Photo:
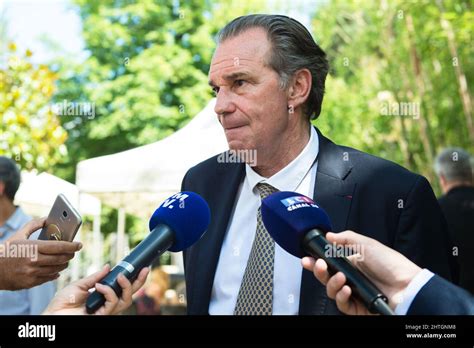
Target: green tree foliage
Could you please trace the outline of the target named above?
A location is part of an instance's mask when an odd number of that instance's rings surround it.
[[[207,73],[215,45],[214,36],[223,25],[236,16],[261,9],[266,2],[243,1],[236,5],[229,1],[216,3],[208,1],[154,1],[150,0],[132,1],[115,1],[75,0],[83,23],[83,35],[89,58],[69,71],[65,65],[56,67],[63,72],[56,100],[86,101],[95,105],[95,118],[75,117],[63,120],[70,137],[67,144],[71,155],[62,165],[58,174],[73,182],[75,164],[83,159],[114,153],[156,141],[171,134],[185,124],[204,107],[212,96],[207,83]]]
[[[171,134],[183,126],[206,105],[212,96],[208,83],[207,73],[215,46],[214,35],[230,20],[240,15],[262,11],[266,6],[266,1],[243,0],[236,3],[232,1],[181,1],[165,0],[115,1],[75,0],[82,21],[85,47],[90,54],[86,61],[74,64],[71,60],[57,60],[53,68],[61,73],[58,92],[54,97],[57,102],[65,101],[94,103],[96,116],[92,118],[82,116],[62,117],[63,125],[69,135],[67,143],[70,156],[55,168],[55,174],[74,182],[76,164],[81,160],[114,153],[156,141]],[[117,212],[104,206],[102,220],[102,231],[116,231]],[[136,242],[146,228],[141,221],[127,215],[126,230],[132,232],[132,243]]]
[[[51,101],[55,88],[56,75],[45,65],[35,65],[31,63],[32,52],[28,50],[24,53],[18,52],[15,43],[11,42],[7,48],[7,52],[2,52],[2,57],[5,65],[0,66],[0,155],[11,157],[24,169],[31,169],[48,170],[67,154],[65,143],[67,136],[66,131],[62,128],[58,118],[51,108]]]
[[[428,177],[433,185],[437,185],[432,168],[433,156],[443,147],[451,145],[461,146],[472,152],[474,148],[473,116],[469,82],[473,79],[474,55],[472,36],[474,25],[474,15],[471,1],[352,1],[334,0],[319,8],[312,22],[313,34],[328,54],[332,70],[328,81],[321,119],[316,122],[331,138],[340,143],[344,143],[397,162]],[[404,105],[412,109],[402,114]]]

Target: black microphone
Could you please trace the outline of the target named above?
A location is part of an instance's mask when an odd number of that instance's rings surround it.
[[[316,258],[322,258],[328,265],[328,271],[332,275],[340,271],[346,276],[347,283],[351,288],[355,296],[359,298],[372,313],[378,313],[386,315],[393,315],[386,296],[361,272],[345,257],[335,250],[329,241],[325,237],[325,233],[332,230],[328,215],[309,198],[298,193],[292,192],[277,192],[263,199],[261,210],[264,225],[277,244],[291,254],[299,258],[310,255]]]
[[[208,227],[210,219],[210,210],[204,199],[196,193],[190,192],[180,192],[170,197],[155,211],[150,220],[150,234],[104,277],[99,283],[110,286],[120,298],[122,289],[117,280],[118,275],[122,274],[131,281],[135,280],[141,269],[150,265],[155,259],[168,250],[176,252],[186,249],[200,239]],[[86,312],[92,314],[105,304],[105,297],[97,291],[93,291],[89,296],[86,302]]]

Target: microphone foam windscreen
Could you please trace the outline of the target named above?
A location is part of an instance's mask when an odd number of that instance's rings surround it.
[[[302,241],[306,233],[312,229],[317,229],[326,232],[331,230],[331,224],[328,216],[325,211],[315,204],[313,200],[299,193],[286,191],[282,191],[274,193],[263,199],[261,208],[262,218],[264,224],[267,230],[278,245],[291,254],[297,257],[301,258],[307,255],[302,246]]]
[[[210,221],[210,210],[206,201],[199,195],[193,192],[184,191],[175,194],[170,197],[161,204],[152,215],[149,224],[150,232],[159,224],[164,224],[170,227],[175,233],[174,243],[169,250],[175,252],[181,251],[189,247],[198,241],[207,229]]]

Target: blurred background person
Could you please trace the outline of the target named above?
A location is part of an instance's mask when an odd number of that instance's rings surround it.
[[[435,163],[435,170],[438,176],[443,195],[439,199],[439,203],[447,220],[452,240],[454,244],[458,249],[459,279],[457,284],[474,294],[474,193],[472,159],[469,153],[461,148],[453,147],[442,150],[436,158]]]
[[[151,266],[151,271],[144,286],[139,290],[130,307],[125,313],[131,315],[159,315],[164,314],[162,311],[162,305],[166,302],[165,295],[170,286],[170,276],[161,268],[159,257]]]
[[[170,282],[176,284],[165,292],[165,301],[161,308],[161,315],[187,315],[186,294],[186,288],[184,279],[179,281],[179,278],[184,277],[184,273],[179,275],[175,275],[177,279],[173,282],[174,281]]]
[[[15,162],[7,157],[0,156],[0,242],[4,242],[24,225],[31,220],[30,216],[26,215],[20,207],[14,205],[14,198],[20,184],[20,172]],[[29,289],[13,291],[0,290],[0,315],[34,315],[41,314],[53,297],[56,291],[56,286],[54,280]],[[30,235],[30,239],[38,239],[39,231]]]

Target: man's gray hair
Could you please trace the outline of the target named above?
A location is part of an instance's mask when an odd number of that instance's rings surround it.
[[[287,16],[279,15],[254,14],[236,18],[229,23],[218,33],[217,40],[218,44],[224,42],[226,39],[234,37],[251,28],[262,28],[267,32],[268,38],[272,46],[272,51],[267,63],[269,67],[276,71],[280,76],[281,88],[286,89],[294,73],[301,69],[307,68],[311,73],[312,77],[312,87],[305,105],[305,113],[311,119],[315,119],[320,115],[325,87],[325,80],[328,73],[329,67],[325,52],[318,46],[307,29],[301,23]]]
[[[472,182],[473,174],[473,162],[469,153],[461,148],[455,147],[451,147],[442,150],[436,158],[435,161],[435,170],[438,176],[443,175],[448,182],[462,181],[465,182]]]

